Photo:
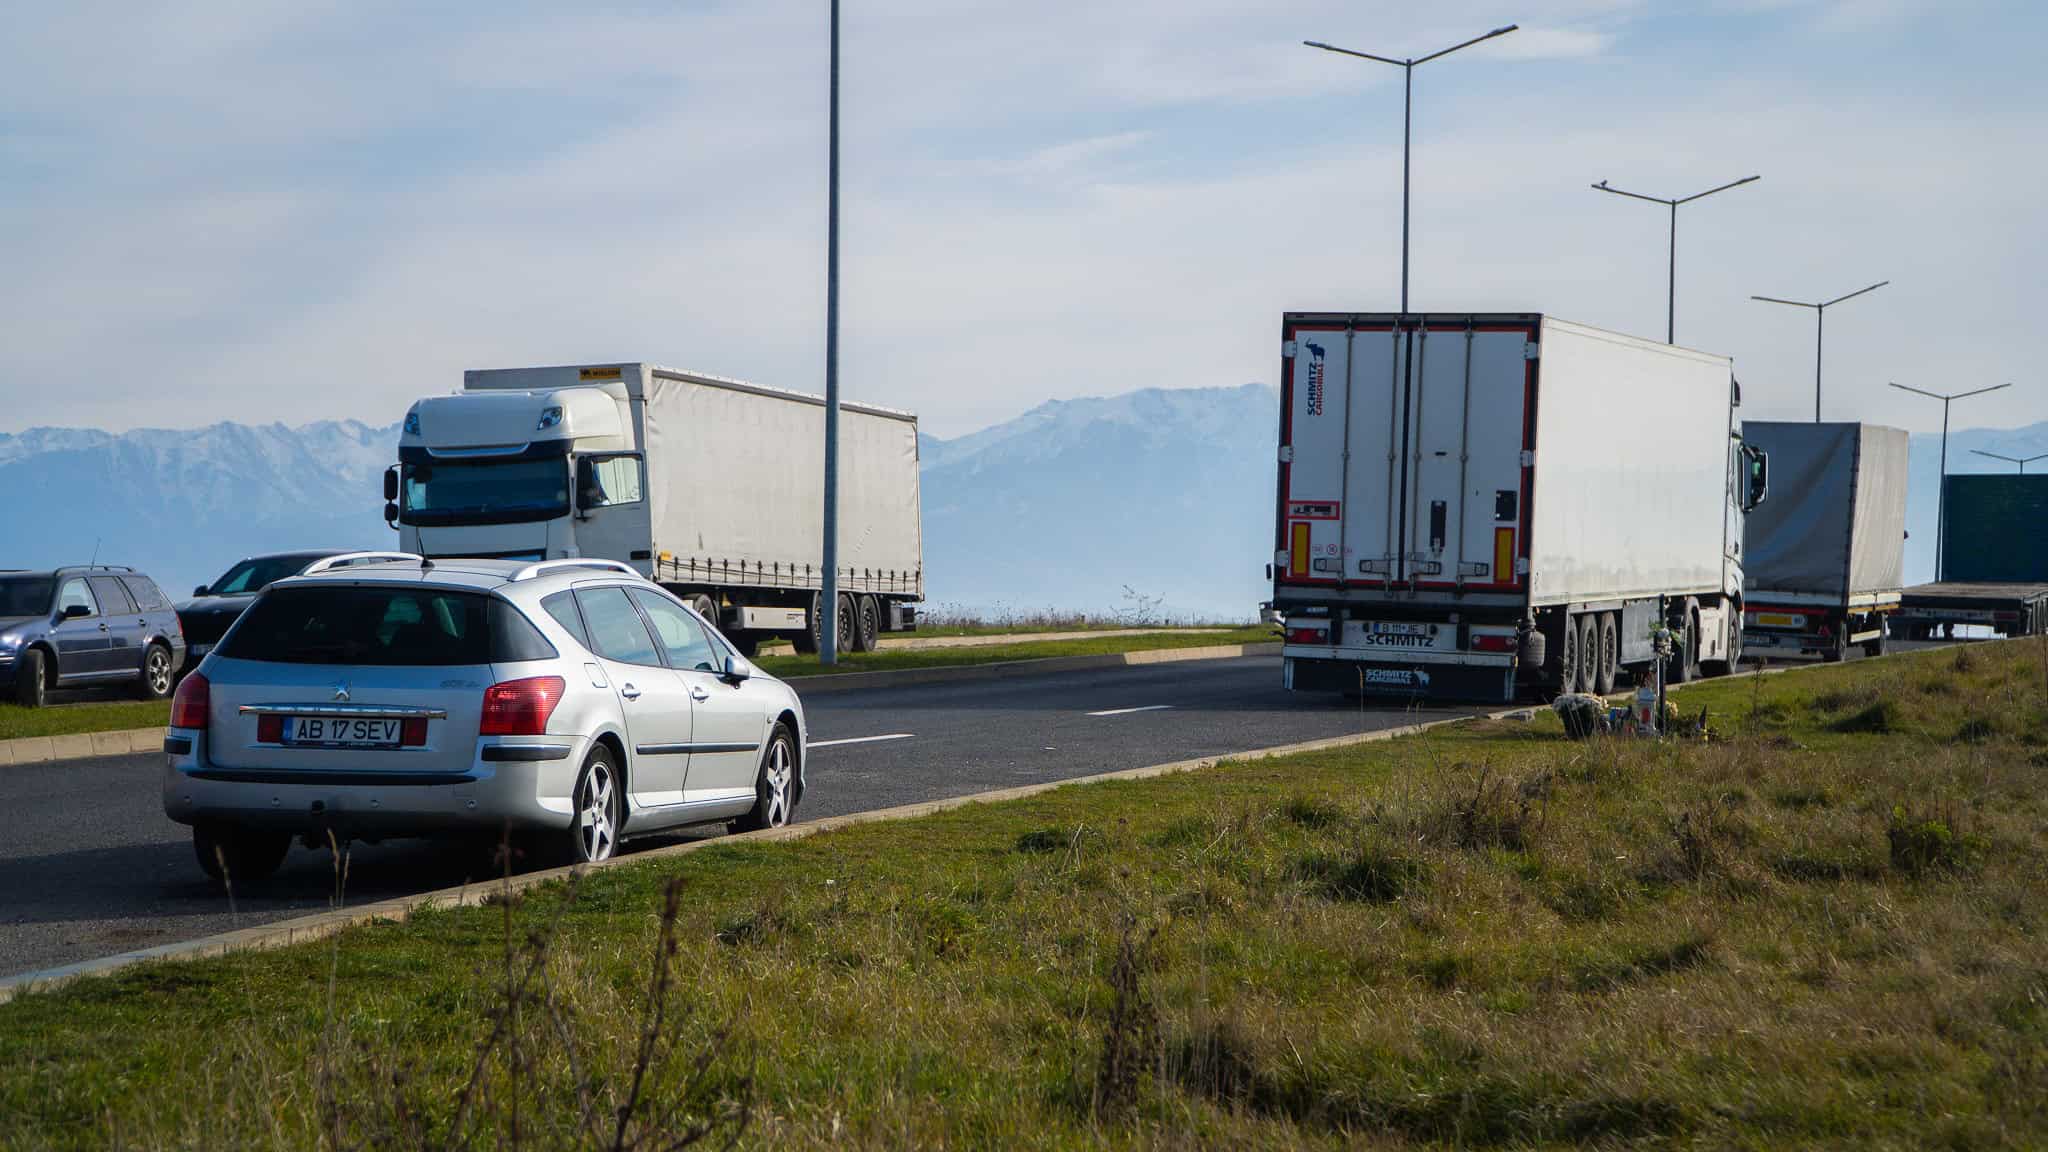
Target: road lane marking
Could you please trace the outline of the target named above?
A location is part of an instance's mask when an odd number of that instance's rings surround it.
[[[1144,712],[1173,709],[1174,705],[1152,705],[1090,712],[1085,715],[1092,717],[1109,717]]]
[[[872,736],[821,741],[811,741],[807,746],[812,749],[837,746],[899,740],[913,738],[915,734],[907,733],[897,733]]]

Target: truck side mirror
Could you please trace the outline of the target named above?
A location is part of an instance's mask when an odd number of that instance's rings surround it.
[[[392,502],[398,500],[399,486],[397,470],[394,466],[386,469],[383,475],[383,497],[385,501]]]
[[[1768,455],[1759,449],[1745,445],[1743,451],[1747,471],[1746,496],[1744,507],[1745,512],[1751,511],[1764,502],[1768,489]]]
[[[388,525],[394,529],[398,528],[397,521],[399,514],[399,506],[394,502],[387,502],[384,507],[384,517]]]
[[[594,461],[587,457],[576,460],[575,481],[576,509],[580,513],[587,514],[590,510],[603,504],[604,494],[595,472]]]

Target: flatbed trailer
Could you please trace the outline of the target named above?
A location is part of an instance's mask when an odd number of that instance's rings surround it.
[[[1956,626],[1975,625],[1989,628],[2006,637],[2038,635],[2048,631],[2048,583],[2007,583],[1947,581],[1906,588],[1893,626],[1913,640],[1933,639],[1938,635],[1953,636]]]

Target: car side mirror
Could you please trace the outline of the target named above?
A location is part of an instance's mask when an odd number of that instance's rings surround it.
[[[64,607],[60,617],[67,620],[88,617],[93,613],[89,607],[79,604],[69,604]]]
[[[386,469],[383,475],[383,497],[385,501],[390,502],[397,500],[399,488],[397,471],[394,466]]]
[[[729,681],[736,682],[744,681],[751,678],[751,667],[738,655],[728,653],[724,659],[724,667],[722,678]]]
[[[209,595],[209,587],[205,585],[196,586],[193,592],[193,597],[204,597]]]

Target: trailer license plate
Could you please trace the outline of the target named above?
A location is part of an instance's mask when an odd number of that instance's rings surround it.
[[[1760,625],[1768,627],[1776,627],[1797,628],[1804,625],[1804,617],[1796,614],[1762,612],[1757,614],[1757,621]]]
[[[1427,636],[1431,634],[1431,626],[1424,623],[1400,622],[1375,622],[1372,626],[1373,633],[1380,635],[1415,636]]]
[[[289,716],[283,718],[281,743],[291,746],[333,748],[371,748],[394,749],[401,745],[402,721],[395,719],[361,719]]]

